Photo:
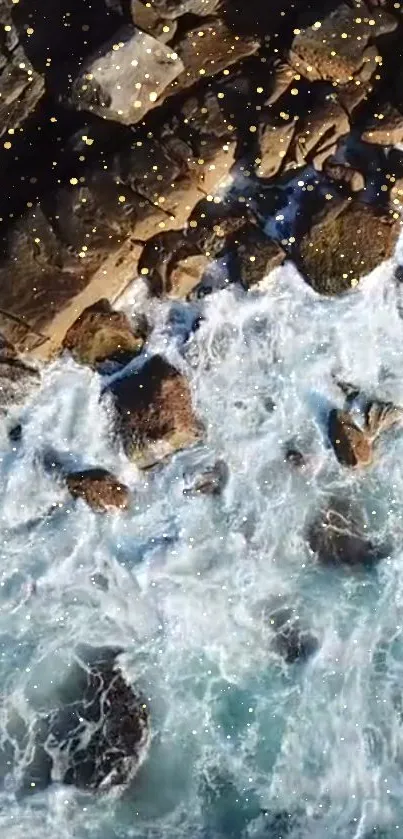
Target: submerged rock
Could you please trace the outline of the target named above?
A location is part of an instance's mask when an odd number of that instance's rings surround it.
[[[74,498],[81,498],[96,512],[106,512],[112,509],[127,509],[130,502],[130,492],[129,488],[120,482],[113,474],[106,470],[101,468],[93,468],[82,471],[69,473],[65,479],[69,491]]]
[[[362,430],[356,425],[347,411],[333,409],[329,414],[328,428],[329,438],[335,452],[337,458],[341,464],[353,467],[361,467],[370,465],[373,460],[373,453],[372,440],[366,430]]]
[[[39,714],[26,750],[26,765],[23,782],[24,791],[30,792],[39,788],[45,788],[54,781],[70,784],[85,790],[107,789],[118,785],[127,785],[132,779],[146,756],[150,737],[148,708],[142,697],[135,693],[116,666],[116,657],[123,650],[111,648],[93,648],[85,646],[79,648],[67,680],[57,690],[57,705],[48,713]]]
[[[22,404],[33,392],[40,385],[40,373],[36,368],[26,363],[17,353],[13,345],[0,335],[0,413],[5,414],[11,408]]]
[[[370,565],[388,555],[387,546],[374,543],[366,534],[366,521],[361,509],[348,499],[333,497],[320,511],[307,528],[307,540],[311,549],[317,556],[319,561],[325,565],[334,564],[343,564],[352,566],[363,565]]]
[[[207,495],[220,495],[227,484],[229,473],[227,465],[224,461],[218,460],[211,468],[203,472],[194,479],[191,485],[184,488],[183,494],[188,496],[200,494]]]
[[[145,317],[140,317],[132,324],[126,315],[122,312],[114,310],[107,299],[102,299],[86,308],[68,330],[62,344],[63,348],[71,352],[76,361],[82,364],[87,364],[93,367],[107,360],[118,361],[123,358],[127,360],[134,357],[142,351],[147,335],[148,328]]]
[[[150,358],[137,370],[113,383],[111,388],[117,413],[118,427],[127,456],[134,460],[140,468],[147,468],[175,452],[185,448],[201,438],[202,428],[194,413],[189,385],[185,377],[174,367],[158,354]]]
[[[291,445],[286,448],[284,457],[285,461],[295,468],[299,469],[303,468],[306,464],[306,459],[303,453],[298,450],[293,446]]]
[[[282,608],[272,613],[269,617],[269,621],[274,633],[273,643],[272,644],[274,651],[284,659],[286,663],[293,663],[298,660],[305,661],[318,650],[319,646],[318,639],[303,627],[299,618],[290,608]]]

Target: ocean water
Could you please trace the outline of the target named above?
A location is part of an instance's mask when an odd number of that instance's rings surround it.
[[[140,473],[113,444],[111,407],[107,397],[99,401],[106,380],[63,357],[44,370],[42,388],[23,409],[23,443],[11,445],[1,429],[0,708],[2,723],[13,708],[29,722],[62,676],[72,649],[81,642],[124,647],[120,662],[125,675],[146,695],[151,711],[152,738],[149,754],[132,785],[121,793],[86,794],[58,784],[26,796],[17,795],[18,766],[10,766],[0,796],[0,836],[14,839],[197,839],[389,839],[403,835],[403,431],[395,430],[381,438],[376,463],[365,472],[350,472],[340,467],[326,441],[325,424],[328,406],[344,404],[333,378],[336,374],[378,396],[403,405],[403,322],[391,265],[382,266],[347,296],[330,300],[315,295],[291,265],[284,266],[248,295],[235,288],[218,292],[197,305],[144,301],[139,283],[121,304],[129,314],[146,307],[153,326],[148,352],[162,351],[190,380],[196,411],[206,425],[206,440],[151,472]],[[341,492],[351,495],[366,513],[369,534],[388,541],[391,554],[372,570],[321,567],[306,545],[305,528],[326,497]],[[75,465],[101,465],[117,473],[134,491],[131,511],[102,517],[93,514],[83,503],[71,504],[63,488],[43,468],[43,454],[49,447],[68,454]],[[275,652],[268,613],[279,606],[292,608],[304,627],[318,638],[318,651],[307,660],[286,664]],[[221,497],[184,497],[184,475],[220,459],[228,464],[230,478]],[[308,455],[306,469],[298,472],[284,461],[284,448],[290,441]],[[189,327],[198,310],[204,315],[197,332]],[[61,502],[57,513],[45,515],[55,501]],[[27,595],[34,579],[37,593]]]

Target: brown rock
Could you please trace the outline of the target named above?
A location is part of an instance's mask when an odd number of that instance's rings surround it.
[[[77,472],[72,472],[66,476],[66,483],[69,491],[74,498],[81,498],[96,512],[106,512],[111,509],[127,509],[130,502],[130,492],[127,486],[118,481],[116,477],[105,469],[99,468],[95,468]]]
[[[174,20],[167,21],[162,19],[149,3],[145,5],[139,0],[131,0],[131,14],[134,25],[143,31],[146,32],[164,43],[170,42],[175,35],[177,28],[177,22]]]
[[[249,222],[237,231],[230,239],[227,244],[235,250],[236,274],[243,287],[247,289],[258,283],[275,268],[282,264],[285,258],[285,253],[279,243],[269,238],[255,225]]]
[[[185,448],[200,439],[202,431],[201,427],[193,412],[190,388],[184,376],[164,359],[157,355],[147,360],[143,366],[132,374],[113,383],[112,392],[118,417],[118,426],[126,453],[141,468],[149,467],[175,452]]]
[[[335,497],[330,499],[328,504],[323,508],[309,525],[307,531],[308,544],[320,562],[326,565],[336,565],[343,564],[352,566],[372,564],[386,556],[388,552],[387,546],[377,545],[366,535],[366,520],[361,510],[352,502],[348,499]]]
[[[392,256],[400,227],[398,220],[394,220],[390,215],[385,216],[375,207],[361,203],[357,200],[339,202],[334,198],[325,209],[324,213],[313,220],[310,231],[302,238],[299,248],[299,266],[306,279],[318,293],[329,295],[339,294],[348,290],[383,261]]]
[[[288,153],[296,134],[296,119],[292,119],[288,118],[280,121],[270,118],[264,119],[259,126],[258,137],[259,149],[258,153],[256,173],[259,177],[267,179],[275,177],[283,167]]]
[[[336,163],[331,157],[326,159],[323,165],[323,171],[327,178],[337,183],[346,187],[353,192],[358,192],[365,188],[365,179],[362,173],[346,164]]]
[[[290,62],[296,70],[310,80],[324,80],[340,84],[346,84],[353,79],[368,81],[377,66],[376,60],[377,50],[372,44],[377,37],[394,31],[398,25],[396,19],[382,10],[374,10],[370,18],[364,2],[358,2],[351,6],[344,2],[340,2],[334,11],[300,31],[294,37],[290,54]],[[374,23],[370,24],[371,19]]]
[[[83,311],[67,332],[62,344],[63,348],[70,351],[76,360],[82,364],[87,364],[93,367],[106,360],[118,360],[122,358],[134,357],[142,351],[147,335],[147,325],[144,319],[132,325],[126,315],[119,311],[114,311],[107,299],[101,299]]]
[[[362,430],[356,425],[347,411],[342,411],[334,408],[329,414],[328,431],[330,441],[333,447],[337,458],[342,465],[353,467],[362,467],[370,465],[373,460],[373,453],[371,437],[365,430]]]
[[[87,110],[104,118],[128,125],[134,124],[142,120],[147,112],[155,106],[155,102],[164,97],[167,88],[174,79],[183,72],[184,67],[176,52],[146,33],[131,27],[124,27],[115,36],[114,40],[105,45],[101,51],[86,62],[73,85],[71,97],[74,105],[79,109]]]
[[[0,25],[1,33],[0,56],[0,137],[9,129],[15,129],[32,113],[45,91],[45,85],[43,77],[38,74],[32,65],[19,42],[18,35],[11,16],[10,10],[3,1],[0,10]]]
[[[220,0],[152,0],[151,6],[153,10],[163,18],[174,19],[188,13],[201,16],[208,16],[214,13]]]
[[[382,433],[398,425],[402,425],[403,419],[403,409],[390,402],[385,402],[378,400],[371,400],[366,407],[365,415],[366,427],[369,433],[374,440]]]
[[[333,94],[322,99],[318,98],[299,121],[295,135],[294,157],[298,165],[302,165],[312,162],[317,170],[321,170],[324,161],[336,151],[338,140],[349,132],[350,124],[347,114]]]
[[[403,143],[403,114],[395,107],[389,101],[378,106],[376,111],[373,115],[367,122],[365,129],[362,134],[362,139],[366,142],[384,146],[394,146]]]
[[[184,70],[174,81],[171,86],[173,93],[199,82],[202,74],[203,77],[216,75],[226,68],[253,54],[259,49],[260,41],[247,35],[236,34],[232,28],[228,28],[223,17],[217,19],[203,23],[185,33],[180,40],[175,43],[175,49],[184,65]]]
[[[202,280],[204,274],[210,264],[211,260],[203,254],[197,254],[184,257],[178,261],[174,260],[172,269],[169,274],[169,288],[167,294],[168,297],[179,298],[186,298],[199,284]]]

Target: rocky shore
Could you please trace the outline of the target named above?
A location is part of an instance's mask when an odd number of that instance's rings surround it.
[[[0,283],[0,409],[5,416],[41,384],[41,365],[63,352],[100,375],[108,369],[126,373],[106,383],[102,398],[111,408],[114,441],[138,468],[148,470],[177,452],[202,441],[206,430],[198,417],[187,377],[160,353],[147,353],[150,325],[145,314],[131,320],[115,304],[131,283],[144,283],[149,298],[195,300],[211,291],[210,274],[218,260],[225,264],[224,286],[235,282],[245,294],[275,268],[292,259],[304,279],[318,295],[339,296],[356,287],[364,276],[393,255],[400,231],[403,196],[403,125],[402,70],[403,3],[379,0],[274,0],[266,4],[259,0],[105,0],[93,6],[57,0],[46,10],[26,0],[0,0],[0,112],[2,116],[0,159],[2,165]],[[148,708],[126,682],[115,660],[120,651],[103,650],[98,658],[76,662],[84,693],[42,715],[21,748],[34,750],[26,782],[46,786],[53,779],[46,742],[68,751],[63,781],[89,790],[130,781],[149,746]],[[335,381],[335,404],[328,412],[326,431],[329,446],[342,471],[365,470],[376,460],[379,438],[402,427],[403,409],[346,382]],[[365,567],[386,558],[390,546],[369,539],[365,515],[350,497],[331,497],[306,525],[304,538],[316,562],[322,566]],[[129,487],[100,464],[69,464],[52,451],[40,454],[50,480],[58,480],[72,504],[84,502],[96,513],[127,513],[133,501]],[[310,657],[320,643],[288,608],[267,614],[271,647],[287,665]],[[230,480],[229,466],[218,458],[203,471],[184,478],[183,494],[190,501],[207,495],[214,505]],[[309,454],[290,443],[278,457],[290,472],[309,470]],[[14,448],[23,442],[24,426],[15,423],[8,431]],[[97,724],[88,748],[80,747],[94,718]],[[394,282],[401,282],[401,270],[395,265]],[[73,718],[66,726],[66,705]]]

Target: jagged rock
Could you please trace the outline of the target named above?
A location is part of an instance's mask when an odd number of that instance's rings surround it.
[[[142,468],[148,467],[177,451],[185,448],[200,439],[202,432],[201,426],[193,412],[190,388],[186,379],[180,372],[158,354],[150,358],[137,370],[113,383],[111,387],[118,418],[117,424],[126,453]]]
[[[148,34],[130,27],[123,27],[115,36],[114,40],[105,45],[101,52],[86,62],[72,88],[72,101],[77,108],[90,111],[106,119],[113,120],[128,125],[134,124],[142,120],[147,112],[155,106],[155,102],[163,97],[167,87],[184,69],[183,63],[174,51]]]
[[[310,229],[301,239],[297,261],[303,274],[311,286],[319,293],[329,295],[339,294],[348,290],[383,261],[392,256],[400,228],[399,220],[383,213],[374,206],[362,203],[357,200],[347,201],[333,199],[326,207],[324,212],[313,218]]]
[[[127,486],[121,483],[113,474],[106,470],[101,468],[93,468],[77,472],[72,472],[67,474],[65,479],[67,487],[72,496],[77,499],[81,498],[96,512],[106,512],[112,509],[127,509],[130,502],[130,492]]]
[[[386,402],[374,399],[368,402],[365,409],[365,422],[368,432],[374,440],[382,433],[389,430],[395,426],[402,425],[403,421],[403,408],[397,406],[390,402]]]
[[[362,511],[350,499],[334,497],[330,499],[328,504],[323,507],[307,528],[307,540],[312,551],[317,555],[320,562],[326,565],[332,564],[361,565],[371,564],[387,556],[388,548],[374,543],[365,532],[367,524]]]
[[[223,491],[228,481],[229,471],[226,463],[219,459],[211,468],[204,471],[193,480],[190,485],[184,488],[183,494],[187,496],[198,495],[220,495]]]
[[[19,41],[18,35],[8,5],[3,1],[0,5],[0,29],[1,33],[0,54],[0,137],[9,130],[13,133],[18,126],[32,113],[45,91],[45,83],[43,78],[33,67]],[[11,134],[7,141],[14,142]]]
[[[113,310],[107,299],[102,299],[85,309],[69,329],[63,340],[62,347],[72,353],[73,357],[81,364],[87,364],[93,367],[106,360],[116,360],[134,357],[141,352],[147,337],[147,323],[145,318],[138,318],[132,325],[127,316],[122,312]]]
[[[346,84],[353,79],[364,82],[369,80],[377,67],[376,59],[378,54],[374,41],[377,37],[393,32],[398,25],[395,18],[382,10],[374,10],[370,19],[367,8],[363,2],[357,2],[350,6],[348,3],[340,2],[334,10],[308,27],[298,31],[293,40],[289,58],[295,70],[303,75],[311,81],[324,80],[339,84]]]
[[[326,159],[323,165],[323,172],[326,176],[326,177],[340,185],[345,187],[352,192],[359,192],[365,188],[365,179],[362,173],[347,164],[336,163],[331,157]]]
[[[187,126],[190,134],[189,141],[193,150],[193,158],[191,162],[191,172],[196,174],[199,183],[205,193],[214,193],[220,182],[226,179],[234,163],[235,155],[236,137],[233,124],[229,122],[224,105],[214,92],[207,90],[200,96],[189,97],[181,106],[181,117]],[[174,124],[173,128],[177,131],[178,125]]]
[[[260,178],[270,179],[276,176],[284,166],[285,159],[290,149],[296,134],[296,118],[291,118],[286,114],[286,118],[278,120],[270,117],[262,120],[259,125],[258,130],[258,155],[256,161],[256,173]]]
[[[181,264],[182,260],[197,254],[198,250],[187,238],[185,230],[172,230],[159,233],[149,239],[146,244],[139,259],[138,269],[140,274],[145,276],[151,292],[156,296],[174,294],[176,290],[181,297],[181,286],[173,281],[173,274],[176,266]]]
[[[329,417],[328,428],[329,438],[339,462],[346,466],[359,467],[367,466],[371,464],[373,460],[373,452],[372,441],[366,430],[361,429],[356,425],[347,411],[342,411],[334,408],[330,413]]]
[[[282,657],[286,663],[293,663],[296,661],[305,661],[318,651],[319,645],[317,638],[302,627],[299,617],[289,608],[282,608],[272,613],[269,617],[269,622],[274,633],[274,637],[272,646],[276,653]]]
[[[150,4],[152,9],[163,18],[176,18],[189,13],[201,16],[208,16],[214,13],[220,0],[153,0]]]
[[[14,347],[4,337],[0,335],[0,413],[5,414],[10,409],[22,404],[33,392],[39,386],[40,380],[40,372],[34,367],[25,363],[18,355]]]
[[[324,97],[315,98],[312,105],[299,120],[295,136],[295,142],[293,149],[295,160],[299,166],[309,163],[313,164],[317,170],[321,170],[324,161],[336,151],[339,140],[350,131],[350,122],[345,110],[337,100],[334,94],[328,94]]]
[[[38,713],[36,722],[31,728],[25,744],[23,791],[32,792],[32,788],[44,789],[53,782],[61,782],[85,790],[107,790],[113,786],[127,785],[133,778],[147,755],[150,737],[149,711],[144,698],[133,690],[116,665],[116,658],[123,650],[112,648],[92,648],[87,645],[80,645],[68,672],[68,678],[58,687],[52,711]]]
[[[298,450],[293,446],[291,445],[286,448],[285,455],[285,461],[297,469],[302,469],[306,464],[306,459],[303,453]]]
[[[203,276],[211,263],[211,261],[205,254],[194,254],[175,260],[169,274],[169,289],[167,293],[167,297],[182,298],[187,298],[202,281]]]
[[[244,288],[248,289],[262,280],[273,270],[284,262],[285,252],[279,243],[265,235],[257,226],[248,222],[227,240],[227,246],[235,252],[235,264],[234,275]]]
[[[366,142],[384,146],[395,146],[403,142],[403,113],[388,101],[377,106],[377,109],[373,116],[366,121],[365,129],[362,133],[362,140]]]
[[[175,80],[172,85],[172,93],[176,92],[192,85],[200,79],[201,75],[206,76],[216,75],[226,68],[255,53],[261,44],[258,39],[236,33],[233,29],[228,27],[223,18],[218,18],[212,21],[203,22],[185,33],[180,39],[175,42],[175,49],[184,65],[184,71]]]
[[[165,43],[170,42],[173,38],[177,30],[177,24],[176,20],[167,20],[162,19],[149,3],[145,4],[139,0],[131,0],[130,9],[133,22],[136,27]]]

